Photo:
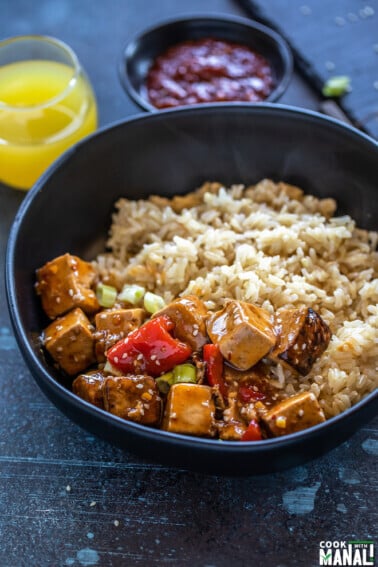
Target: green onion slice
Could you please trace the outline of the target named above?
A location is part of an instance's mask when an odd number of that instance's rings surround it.
[[[152,314],[154,314],[165,306],[165,302],[163,298],[160,296],[150,292],[146,292],[145,296],[144,297],[144,307],[146,311]]]
[[[96,290],[96,295],[99,303],[101,307],[109,308],[113,306],[116,300],[117,296],[117,288],[102,283],[98,283]]]
[[[166,394],[167,394],[171,386],[174,382],[173,379],[173,372],[169,372],[157,378],[156,379],[156,383],[158,388],[161,393]]]
[[[145,288],[141,286],[134,284],[126,284],[118,296],[118,300],[129,303],[133,305],[137,305],[142,299],[145,293]]]
[[[328,79],[324,85],[322,91],[323,95],[327,97],[337,97],[341,96],[350,91],[350,78],[347,76],[335,76]]]
[[[173,369],[173,378],[174,384],[179,383],[197,383],[196,368],[194,365],[187,363],[184,364],[178,365]]]

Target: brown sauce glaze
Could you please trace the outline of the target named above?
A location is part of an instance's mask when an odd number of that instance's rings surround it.
[[[149,100],[156,108],[166,108],[191,104],[234,101],[255,102],[265,100],[273,90],[274,84],[272,69],[268,62],[264,57],[247,46],[231,42],[209,38],[186,41],[171,47],[156,59],[148,73],[147,80],[147,91]]]

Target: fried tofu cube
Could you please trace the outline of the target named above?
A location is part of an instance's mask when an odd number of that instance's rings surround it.
[[[66,253],[45,264],[36,273],[37,277],[36,290],[37,294],[41,297],[42,306],[47,315],[52,319],[67,312],[76,307],[80,307],[86,314],[92,314],[99,310],[100,307],[95,293],[91,288],[95,280],[96,274],[94,269],[91,264],[82,260],[76,256]]]
[[[266,355],[275,346],[276,338],[270,314],[265,310],[254,305],[236,300],[228,301],[224,308],[213,315],[207,322],[207,330],[212,342],[218,345],[224,358],[235,367],[241,370],[247,370],[253,366]]]
[[[134,309],[114,309],[102,311],[95,316],[95,351],[98,362],[102,362],[106,359],[105,354],[108,349],[121,339],[125,337],[132,331],[140,327],[145,319],[146,314],[144,310],[139,307]]]
[[[299,309],[282,309],[276,314],[275,323],[276,334],[278,338],[276,346],[270,354],[270,358],[276,362],[280,362],[304,376],[308,374],[316,359],[320,357],[327,348],[331,338],[331,332],[328,326],[320,316],[310,308],[304,307]]]
[[[173,333],[175,337],[189,345],[195,351],[199,351],[207,341],[206,324],[206,319],[208,315],[208,311],[203,302],[196,295],[189,295],[178,298],[156,313],[153,317],[166,315],[174,322],[175,326]]]
[[[241,421],[231,421],[226,423],[222,423],[219,427],[219,438],[226,441],[237,441],[241,439],[246,431],[247,427],[245,423]]]
[[[167,431],[177,433],[196,436],[213,437],[215,434],[215,406],[212,395],[212,389],[208,386],[186,383],[179,383],[171,386],[167,399],[162,428]]]
[[[100,408],[104,409],[103,392],[103,388],[105,377],[100,371],[90,371],[80,375],[73,381],[72,386],[73,393],[88,402]]]
[[[124,419],[147,425],[158,425],[161,417],[162,403],[154,378],[146,375],[137,375],[133,376],[109,377],[105,379],[103,391],[105,410]]]
[[[53,322],[44,330],[43,337],[44,346],[52,357],[67,374],[71,375],[75,375],[87,368],[95,361],[94,350],[94,340],[92,334],[92,327],[89,320],[80,308],[76,308]]]
[[[280,402],[261,415],[261,418],[271,433],[275,436],[280,436],[285,435],[306,429],[325,421],[325,417],[316,397],[312,392],[304,392],[288,398]]]

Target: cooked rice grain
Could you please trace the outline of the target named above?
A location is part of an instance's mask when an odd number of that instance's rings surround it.
[[[162,296],[168,302],[179,295],[195,294],[203,300],[210,309],[220,307],[226,298],[234,298],[257,304],[272,312],[282,307],[309,306],[318,312],[330,326],[333,334],[329,347],[305,378],[299,378],[281,367],[277,368],[277,384],[288,395],[308,389],[316,395],[328,417],[335,415],[354,404],[378,386],[377,372],[378,338],[378,255],[376,251],[378,234],[356,228],[355,223],[349,216],[333,217],[336,206],[334,199],[320,199],[303,193],[301,189],[285,184],[265,180],[248,188],[236,184],[228,190],[217,183],[207,183],[195,193],[170,200],[158,197],[137,201],[121,199],[117,202],[108,244],[110,252],[99,257],[95,263],[100,273],[105,274],[120,288],[124,283],[137,283]]]

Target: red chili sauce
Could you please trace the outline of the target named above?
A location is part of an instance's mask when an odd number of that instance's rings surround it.
[[[244,45],[210,38],[183,42],[171,47],[156,59],[149,71],[147,78],[147,89],[149,101],[157,108],[165,108],[198,103],[230,101],[239,101],[256,102],[266,99],[273,89],[274,85],[271,66],[263,56]]]

